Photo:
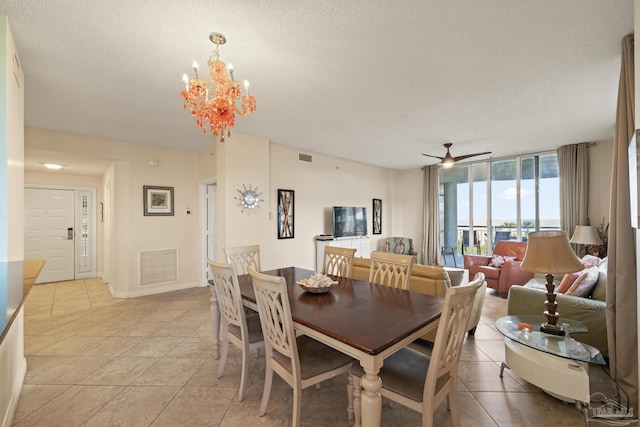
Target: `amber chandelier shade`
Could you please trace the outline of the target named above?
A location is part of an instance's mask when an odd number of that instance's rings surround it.
[[[250,85],[248,81],[244,81],[244,95],[241,90],[240,83],[234,80],[234,71],[231,62],[227,65],[220,59],[219,46],[226,43],[226,38],[220,33],[212,32],[209,36],[210,41],[216,46],[208,61],[209,73],[211,81],[209,85],[199,76],[199,67],[196,61],[193,62],[194,77],[190,79],[185,73],[182,77],[186,88],[180,94],[184,102],[184,110],[188,109],[205,135],[207,128],[221,142],[225,142],[225,137],[230,137],[230,130],[235,126],[235,115],[245,116],[256,111],[256,102],[254,97],[249,94]],[[235,104],[240,103],[241,109]]]

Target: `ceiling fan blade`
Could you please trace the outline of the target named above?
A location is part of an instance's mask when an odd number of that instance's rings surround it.
[[[465,155],[454,157],[454,159],[456,162],[462,160],[472,157],[484,155],[489,154],[491,154],[491,152],[480,152],[482,153],[477,153]]]
[[[429,157],[436,158],[442,160],[444,160],[444,157],[436,156],[428,154],[422,153],[422,155]]]

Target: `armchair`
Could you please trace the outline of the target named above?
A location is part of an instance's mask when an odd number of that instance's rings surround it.
[[[533,277],[533,273],[528,272],[521,269],[520,265],[526,251],[527,242],[505,241],[498,241],[493,251],[493,256],[469,255],[464,254],[464,268],[469,270],[469,276],[472,277],[479,272],[484,273],[488,287],[498,290],[503,298],[507,297],[510,287],[514,285],[523,285]]]
[[[415,255],[413,246],[413,242],[411,238],[397,237],[389,237],[385,239],[385,251],[391,253],[409,255]]]

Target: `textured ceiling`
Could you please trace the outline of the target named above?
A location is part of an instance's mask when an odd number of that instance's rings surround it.
[[[228,43],[221,47],[221,58],[234,64],[237,80],[249,79],[257,104],[257,113],[236,120],[236,131],[266,138],[279,144],[393,168],[407,169],[437,162],[419,153],[444,154],[443,142],[453,142],[452,155],[491,150],[494,157],[552,149],[565,144],[611,139],[613,135],[622,36],[633,32],[633,0],[498,1],[440,0],[221,0],[119,0],[91,1],[47,0],[0,0],[0,13],[7,14],[25,73],[25,126],[200,152],[212,143],[212,135],[203,136],[188,113],[183,110],[179,93],[183,88],[182,73],[189,72],[194,59],[204,66],[213,47],[207,37],[212,30],[225,34]]]

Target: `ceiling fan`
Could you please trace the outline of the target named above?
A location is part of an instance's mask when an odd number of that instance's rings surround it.
[[[492,152],[482,152],[453,157],[450,153],[449,149],[454,144],[450,143],[445,143],[444,146],[447,150],[447,154],[443,157],[426,154],[422,153],[424,156],[436,158],[441,160],[441,163],[444,168],[449,168],[453,166],[457,161],[463,160],[471,157],[489,154]]]

